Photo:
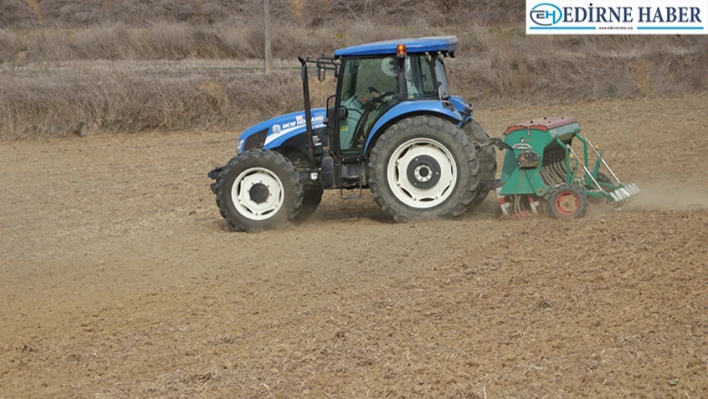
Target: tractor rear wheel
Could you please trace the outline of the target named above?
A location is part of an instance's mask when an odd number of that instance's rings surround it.
[[[468,123],[463,126],[463,130],[470,140],[478,146],[477,155],[479,159],[481,184],[474,199],[470,205],[475,207],[482,203],[489,193],[492,187],[488,184],[496,179],[497,165],[495,146],[491,145],[490,137],[481,125],[472,118]]]
[[[231,159],[219,174],[216,184],[216,194],[221,213],[230,224],[239,231],[254,232],[278,227],[295,218],[300,210],[303,199],[303,185],[299,174],[290,161],[279,154],[268,150],[249,150]]]
[[[579,218],[584,216],[587,210],[588,204],[588,199],[584,190],[579,186],[564,183],[553,187],[549,193],[548,204],[548,210],[550,215],[555,218],[562,219]]]
[[[386,131],[377,141],[370,155],[368,166],[368,182],[377,203],[397,222],[407,222],[424,218],[458,216],[463,213],[474,199],[479,182],[479,161],[473,144],[460,128],[446,120],[431,116],[415,116],[398,122],[390,127]]]

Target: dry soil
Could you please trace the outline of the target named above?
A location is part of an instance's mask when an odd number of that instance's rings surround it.
[[[540,115],[571,114],[578,117],[586,134],[600,144],[621,177],[645,189],[640,200],[620,211],[595,207],[583,220],[559,221],[544,217],[504,220],[493,197],[458,220],[395,225],[379,210],[368,193],[359,201],[341,201],[336,193],[328,193],[313,219],[303,225],[252,235],[231,232],[216,208],[205,172],[232,157],[238,132],[116,135],[41,141],[0,142],[0,398],[225,398],[358,397],[573,398],[577,397],[708,398],[708,297],[707,293],[708,223],[708,95],[482,111],[477,117],[492,135],[498,136],[508,124]]]

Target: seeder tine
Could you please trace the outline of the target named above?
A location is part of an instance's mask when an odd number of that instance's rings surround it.
[[[623,200],[623,201],[629,198],[632,195],[624,188],[620,188],[617,190],[620,194],[621,200]]]
[[[639,187],[634,184],[630,184],[628,187],[631,193],[631,195],[630,199],[632,199],[639,195],[640,191]]]
[[[630,184],[619,188],[609,193],[613,203],[615,207],[619,207],[635,197],[640,193],[640,189],[634,184]]]

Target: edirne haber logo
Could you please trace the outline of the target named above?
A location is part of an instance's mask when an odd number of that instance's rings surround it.
[[[667,0],[631,1],[601,0],[597,1],[567,0],[559,0],[552,2],[545,2],[537,0],[526,0],[526,34],[695,34],[708,34],[708,0]]]

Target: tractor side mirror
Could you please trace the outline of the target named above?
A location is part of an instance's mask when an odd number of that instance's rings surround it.
[[[319,68],[318,71],[318,80],[321,82],[325,80],[326,73],[326,69],[324,68]]]
[[[348,110],[346,107],[342,106],[340,106],[337,110],[337,117],[339,121],[347,119],[348,115]]]

